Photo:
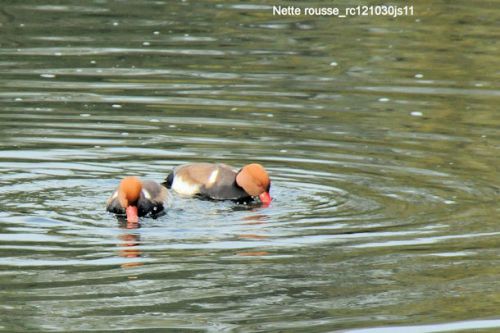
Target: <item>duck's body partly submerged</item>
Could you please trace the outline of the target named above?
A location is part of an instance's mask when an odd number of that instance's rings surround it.
[[[159,184],[153,181],[142,181],[136,177],[126,177],[121,182],[119,186],[113,193],[107,202],[106,210],[113,213],[120,215],[126,214],[128,222],[138,222],[138,217],[149,216],[155,218],[164,213],[164,207],[167,197],[167,190]]]
[[[263,203],[268,203],[272,200],[269,194],[270,186],[270,182],[268,174],[262,166],[258,164],[251,164],[244,166],[241,170],[237,171],[225,164],[200,163],[194,163],[177,166],[167,177],[163,184],[168,188],[173,190],[180,194],[190,196],[199,196],[205,198],[216,200],[231,200],[239,202],[247,202],[252,201],[254,197],[258,196]]]

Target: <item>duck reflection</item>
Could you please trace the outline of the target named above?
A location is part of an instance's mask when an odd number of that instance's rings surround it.
[[[261,208],[265,208],[269,206],[269,204],[264,204],[262,203],[257,205],[253,205],[247,208],[251,212],[256,213],[244,217],[243,220],[244,224],[249,225],[265,225],[267,220],[269,219],[269,215],[263,214]],[[254,240],[259,241],[266,240],[270,237],[262,234],[252,233],[238,234],[238,239],[243,240]],[[257,257],[269,255],[270,253],[266,251],[259,251],[245,251],[237,252],[236,255],[241,256]],[[235,210],[244,210],[240,208]],[[263,228],[259,230],[264,230]]]
[[[124,232],[119,235],[120,242],[119,243],[120,248],[119,253],[121,257],[126,258],[138,258],[142,256],[142,253],[139,247],[141,244],[140,235],[137,231],[140,227],[140,223],[127,221],[125,217],[121,216],[117,217],[119,226]],[[128,268],[140,266],[143,264],[141,262],[137,262],[131,261],[121,265],[122,268]]]

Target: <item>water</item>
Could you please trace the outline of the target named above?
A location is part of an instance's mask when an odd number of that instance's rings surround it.
[[[272,2],[106,1],[84,2],[5,1],[0,12],[0,287],[0,332],[94,331],[105,332],[197,332],[430,332],[500,330],[500,295],[498,255],[499,142],[497,110],[500,96],[497,24],[500,15],[496,2],[416,3],[414,18],[272,16]],[[186,199],[172,195],[168,214],[156,220],[144,219],[138,229],[129,228],[104,211],[105,200],[125,174],[161,181],[174,166],[190,161],[219,161],[238,167],[250,162],[263,163],[271,174],[273,203],[268,207]],[[296,3],[303,6],[332,6],[325,2]],[[336,1],[335,6],[344,7],[352,3]]]

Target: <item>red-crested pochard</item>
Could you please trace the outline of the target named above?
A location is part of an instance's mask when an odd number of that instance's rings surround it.
[[[271,184],[267,171],[259,164],[248,164],[238,171],[227,165],[223,164],[199,163],[192,163],[179,166],[174,169],[167,177],[163,184],[168,188],[173,190],[180,194],[191,196],[198,196],[215,200],[232,200],[238,202],[248,202],[253,200],[253,198],[258,196],[261,202],[268,205],[272,199],[269,193]]]
[[[140,216],[149,216],[155,218],[162,214],[164,209],[164,204],[167,198],[167,190],[159,184],[153,181],[142,181],[137,177],[125,177],[120,183],[118,187],[113,193],[107,202],[106,210],[113,213],[121,215],[126,214],[127,222],[138,222]]]

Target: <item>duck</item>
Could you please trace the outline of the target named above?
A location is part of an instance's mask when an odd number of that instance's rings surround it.
[[[219,200],[231,200],[239,203],[252,202],[257,196],[263,204],[269,204],[272,200],[270,193],[271,182],[268,173],[261,164],[254,163],[243,166],[240,170],[236,170],[232,167],[228,165],[220,163],[190,163],[178,166],[166,177],[162,185],[182,195],[199,197],[204,199]]]
[[[139,221],[139,217],[148,217],[156,218],[164,214],[164,208],[167,198],[168,193],[167,189],[156,182],[147,180],[143,180],[134,176],[129,176],[122,179],[119,185],[107,201],[106,210],[117,215],[126,215],[127,222],[136,223]]]

